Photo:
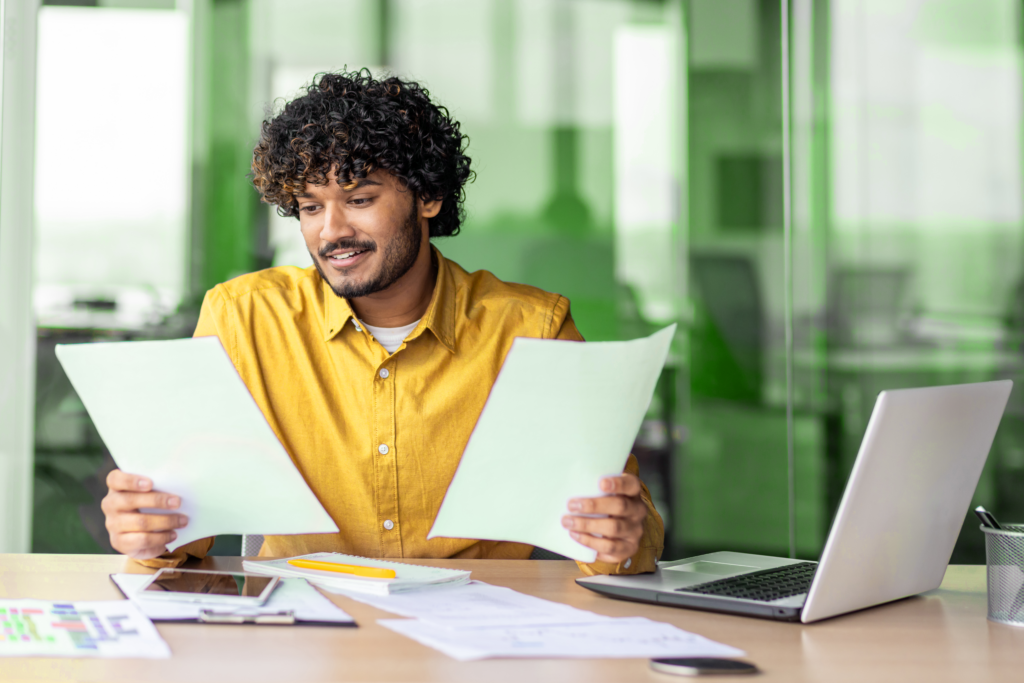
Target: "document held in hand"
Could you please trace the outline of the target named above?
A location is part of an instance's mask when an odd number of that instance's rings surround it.
[[[339,530],[299,473],[245,386],[216,336],[191,339],[58,345],[55,352],[120,470],[152,479],[154,490],[180,495],[182,512],[189,517],[189,525],[180,530],[170,550],[195,540],[221,534],[287,534],[330,533]]]
[[[674,324],[649,337],[625,342],[580,342],[518,338],[513,343],[467,445],[428,537],[446,537],[512,541],[538,546],[580,561],[593,563],[597,552],[573,540],[560,523],[570,497],[601,497],[600,477],[621,474],[649,404],[675,332]]]

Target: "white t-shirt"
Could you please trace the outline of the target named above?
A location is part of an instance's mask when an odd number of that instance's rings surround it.
[[[418,320],[409,325],[395,328],[389,328],[377,327],[362,323],[375,339],[387,350],[389,354],[394,353],[401,345],[407,336],[416,328],[420,321]]]

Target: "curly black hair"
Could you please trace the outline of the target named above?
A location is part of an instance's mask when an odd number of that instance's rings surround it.
[[[305,184],[327,185],[329,172],[335,169],[339,185],[346,186],[380,168],[392,174],[422,200],[442,200],[440,212],[428,222],[430,237],[457,235],[464,217],[465,184],[473,178],[469,158],[465,153],[468,140],[445,107],[432,103],[428,91],[418,83],[391,76],[377,80],[364,68],[360,71],[317,74],[304,95],[287,103],[279,114],[264,121],[252,160],[252,181],[264,202],[277,206],[279,215],[298,217],[298,205],[295,195],[304,191]]]

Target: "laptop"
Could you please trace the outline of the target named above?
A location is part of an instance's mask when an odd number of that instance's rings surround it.
[[[933,590],[940,585],[1008,399],[1013,381],[1003,381],[880,392],[819,563],[734,552],[718,552],[659,564],[655,573],[630,576],[595,576],[576,579],[578,585],[615,598],[806,623],[813,622]]]

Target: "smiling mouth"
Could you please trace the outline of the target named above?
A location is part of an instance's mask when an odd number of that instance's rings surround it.
[[[327,258],[332,261],[342,263],[368,251],[365,249],[358,249],[330,255]]]

